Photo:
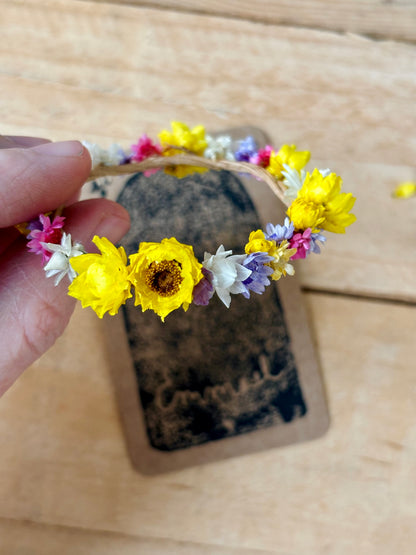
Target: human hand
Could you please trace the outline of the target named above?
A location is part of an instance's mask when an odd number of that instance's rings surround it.
[[[64,205],[65,231],[71,234],[74,240],[82,243],[88,252],[96,250],[91,241],[94,235],[104,236],[116,243],[129,229],[129,215],[123,208],[114,202],[104,199],[78,201],[78,194],[91,169],[91,160],[87,150],[77,141],[52,143],[42,139],[27,137],[0,137],[0,396],[5,392],[21,373],[27,367],[48,349],[63,332],[74,308],[75,300],[66,294],[68,284],[65,279],[55,288],[53,279],[45,278],[41,257],[29,252],[26,246],[27,241],[13,226]]]

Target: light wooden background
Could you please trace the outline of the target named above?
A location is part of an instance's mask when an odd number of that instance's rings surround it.
[[[413,1],[291,0],[134,2],[127,4],[54,0],[0,0],[0,133],[44,135],[52,139],[84,138],[106,145],[115,140],[128,146],[142,131],[153,135],[175,118],[215,130],[245,124],[257,125],[267,131],[275,144],[285,141],[311,150],[317,166],[329,166],[343,176],[346,189],[356,194],[358,222],[343,237],[330,239],[323,255],[298,267],[318,349],[332,417],[330,432],[317,441],[151,478],[134,473],[129,464],[98,321],[90,312],[77,310],[66,333],[46,355],[32,367],[0,401],[0,554],[83,554],[278,555],[414,554],[416,550],[416,411],[415,407],[416,253],[416,200],[394,201],[390,193],[399,181],[416,178],[416,5]]]

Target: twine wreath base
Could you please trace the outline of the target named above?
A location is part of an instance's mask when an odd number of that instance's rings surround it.
[[[117,176],[143,172],[152,169],[167,168],[182,165],[197,167],[216,170],[224,170],[244,174],[248,174],[266,183],[274,194],[278,197],[280,201],[286,205],[288,204],[284,198],[285,186],[262,167],[256,166],[247,162],[243,162],[224,160],[213,160],[192,154],[184,153],[172,156],[158,156],[150,157],[140,162],[131,163],[114,166],[99,165],[91,171],[88,182],[102,177]]]

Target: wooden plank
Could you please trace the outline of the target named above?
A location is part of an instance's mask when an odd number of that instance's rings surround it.
[[[120,4],[126,4],[138,6],[149,6],[194,13],[215,15],[223,17],[240,18],[271,24],[286,25],[321,29],[345,33],[358,33],[373,37],[416,42],[416,8],[414,4],[404,1],[387,2],[383,0],[369,0],[363,1],[345,0],[334,2],[326,0],[276,0],[272,2],[265,0],[250,1],[246,0],[229,0],[225,1],[215,0],[208,2],[204,0],[157,0],[152,2],[139,0],[114,0]],[[107,2],[110,0],[95,0],[99,2]]]
[[[1,30],[3,43],[0,60],[6,102],[0,106],[4,132],[21,131],[46,132],[57,138],[82,134],[90,139],[130,141],[143,131],[155,133],[173,117],[201,122],[213,128],[251,123],[264,128],[275,141],[296,141],[301,145],[310,145],[315,155],[327,159],[376,163],[413,164],[416,147],[411,139],[416,119],[413,103],[416,86],[416,60],[414,47],[391,43],[377,43],[369,40],[239,21],[93,3],[67,3],[61,0],[34,0],[10,2],[1,0],[2,12]]]
[[[332,425],[328,434],[320,440],[151,478],[136,474],[129,464],[113,394],[99,321],[88,311],[77,310],[68,330],[51,351],[29,369],[0,402],[0,435],[2,442],[0,461],[0,517],[43,524],[112,532],[135,537],[215,546],[248,551],[263,550],[283,555],[296,555],[300,553],[342,555],[352,553],[386,555],[396,552],[411,555],[416,544],[415,517],[416,427],[414,415],[415,376],[413,363],[414,345],[412,330],[416,328],[416,308],[391,303],[359,301],[323,294],[307,294],[306,299],[318,346],[332,415]],[[159,552],[169,553],[162,543]]]
[[[0,111],[3,133],[44,135],[54,139],[81,138],[100,142],[104,146],[115,140],[127,146],[143,131],[153,136],[175,118],[192,124],[202,123],[213,130],[245,124],[256,125],[266,131],[274,144],[289,142],[310,150],[317,167],[330,167],[344,177],[345,187],[358,197],[356,210],[359,220],[344,237],[330,237],[324,255],[298,265],[304,287],[416,300],[416,251],[412,240],[416,230],[414,202],[392,201],[391,192],[398,181],[415,178],[416,143],[413,138],[415,126],[416,65],[415,46],[378,42],[333,34],[156,10],[82,2],[70,3],[58,0],[34,0],[10,2],[1,0],[2,16],[0,26],[3,41],[0,56],[2,96]]]

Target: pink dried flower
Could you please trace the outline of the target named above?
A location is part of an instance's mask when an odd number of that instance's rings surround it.
[[[33,222],[32,226],[37,228],[31,230],[30,234],[26,237],[30,240],[27,244],[29,251],[38,254],[42,254],[42,261],[44,265],[46,263],[51,259],[52,253],[46,250],[42,245],[42,243],[50,243],[59,244],[62,237],[62,228],[66,217],[60,216],[56,216],[51,223],[50,217],[40,213],[37,223]]]
[[[153,143],[152,139],[145,134],[143,134],[139,139],[137,143],[131,146],[131,161],[140,162],[152,156],[160,156],[162,153],[162,149],[160,145]],[[144,172],[145,175],[148,176],[158,171],[158,169],[149,169]]]
[[[257,153],[250,157],[250,163],[260,166],[265,168],[269,166],[271,152],[273,151],[273,147],[267,144],[264,148],[260,149],[259,149]]]
[[[307,252],[310,248],[312,231],[311,228],[307,228],[303,233],[299,232],[294,234],[289,243],[289,248],[296,248],[297,250],[295,254],[291,258],[292,260],[297,259],[305,259]]]

